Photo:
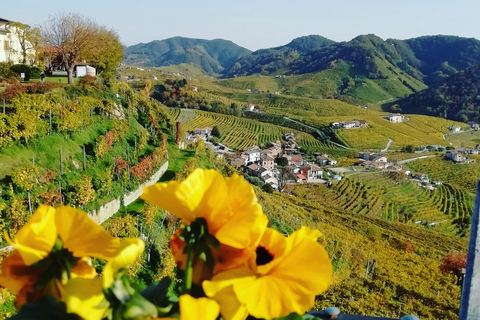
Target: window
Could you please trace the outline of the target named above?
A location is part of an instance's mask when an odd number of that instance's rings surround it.
[[[8,50],[9,48],[9,41],[6,41],[5,39],[4,44],[4,50]]]

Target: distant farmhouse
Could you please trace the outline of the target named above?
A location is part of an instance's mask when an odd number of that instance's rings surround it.
[[[246,111],[257,112],[261,112],[260,108],[257,106],[249,102],[248,103],[245,107],[244,110]]]
[[[399,113],[390,113],[389,115],[385,117],[385,119],[393,123],[400,123],[405,121],[405,116]]]
[[[334,122],[330,125],[334,128],[341,129],[349,129],[360,128],[364,128],[368,127],[367,121],[365,120],[359,120],[355,119],[351,121],[346,121]]]
[[[453,131],[451,132],[453,133],[457,133],[461,131],[461,127],[459,126],[453,125],[449,127],[449,130]]]

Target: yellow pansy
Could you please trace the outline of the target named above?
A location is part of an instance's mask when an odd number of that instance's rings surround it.
[[[214,320],[218,317],[220,310],[218,303],[214,300],[207,298],[194,298],[189,295],[183,295],[179,297],[180,313],[180,320]],[[174,318],[158,318],[156,319],[171,320],[179,320]]]
[[[55,208],[47,206],[41,205],[34,213],[27,222],[17,233],[13,241],[7,236],[6,237],[7,241],[19,252],[25,265],[29,266],[47,257],[54,245],[58,235],[55,220]]]
[[[183,295],[179,297],[180,311],[180,320],[215,320],[219,314],[220,310],[219,306],[217,302],[211,299],[207,298],[194,298],[189,295]]]
[[[138,238],[132,238],[121,241],[119,248],[112,259],[108,261],[103,270],[103,278],[89,279],[76,278],[68,281],[66,285],[63,299],[66,304],[68,312],[75,313],[84,319],[95,320],[103,318],[108,308],[102,289],[109,288],[112,284],[118,271],[131,265],[140,257],[144,250],[145,246],[144,242]]]
[[[214,276],[211,281],[203,281],[203,288],[207,296],[212,298],[219,302],[222,314],[226,320],[236,320],[245,319],[246,312],[257,318],[271,319],[285,316],[293,312],[301,314],[313,307],[315,296],[326,290],[331,280],[332,274],[332,265],[324,248],[315,240],[321,235],[319,231],[303,227],[286,238],[274,229],[267,229],[256,251],[256,260],[235,269],[220,273]]]
[[[96,274],[95,270],[91,265],[89,256],[107,259],[113,257],[119,245],[119,239],[112,237],[101,227],[91,220],[85,212],[66,206],[56,209],[52,207],[41,205],[34,213],[29,220],[17,233],[13,241],[7,237],[7,241],[14,247],[14,252],[2,262],[2,274],[0,278],[0,285],[8,288],[17,295],[15,305],[20,306],[26,302],[36,300],[44,294],[48,294],[60,299],[63,292],[63,285],[65,281],[61,274],[62,270],[58,270],[59,263],[36,265],[36,263],[44,259],[51,259],[51,253],[56,241],[60,239],[64,250],[68,251],[74,264],[70,271],[70,277],[94,278]],[[37,281],[45,274],[52,274],[52,280],[46,283],[44,288],[38,290],[35,288]],[[49,270],[53,266],[55,270]]]
[[[103,273],[103,284],[104,288],[110,287],[114,279],[117,272],[121,269],[126,268],[134,263],[141,255],[145,249],[145,245],[144,241],[138,238],[131,238],[121,241],[120,246],[115,256],[112,260],[108,261],[104,268]]]
[[[255,247],[262,236],[268,222],[267,218],[263,213],[255,195],[252,186],[236,173],[229,178],[224,178],[218,171],[212,170],[197,169],[182,182],[173,181],[166,183],[159,183],[144,189],[144,194],[140,197],[148,202],[168,211],[182,219],[184,224],[188,225],[197,218],[204,218],[207,222],[209,232],[217,238],[221,244],[240,249]]]

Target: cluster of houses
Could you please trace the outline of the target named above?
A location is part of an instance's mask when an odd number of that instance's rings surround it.
[[[325,183],[323,176],[324,171],[323,167],[328,165],[332,166],[337,164],[336,160],[330,158],[325,154],[317,154],[313,161],[307,161],[306,157],[301,154],[297,143],[296,143],[294,134],[288,133],[282,135],[283,144],[279,141],[270,142],[266,147],[262,149],[258,146],[254,146],[232,156],[230,160],[230,164],[237,169],[241,169],[250,176],[256,177],[265,183],[272,185],[273,188],[278,190],[279,186],[278,178],[281,174],[276,162],[277,158],[285,158],[288,165],[291,169],[287,177],[282,177],[285,183],[291,184],[307,182],[314,183]]]
[[[480,154],[480,145],[478,145],[474,148],[457,148],[454,150],[450,150],[446,151],[445,156],[448,159],[452,160],[454,163],[463,164],[474,162],[475,162],[475,159],[468,158],[466,155],[479,154]]]
[[[359,161],[354,164],[357,165],[364,167],[366,169],[385,169],[391,166],[391,164],[387,162],[387,157],[381,154],[382,153],[366,152],[360,152],[359,155]]]
[[[355,119],[351,121],[347,121],[333,122],[331,125],[332,127],[336,129],[349,129],[360,128],[364,128],[368,127],[367,121],[365,120],[359,120]]]
[[[185,135],[185,140],[184,138],[185,143],[196,143],[200,140],[202,140],[206,141],[210,140],[212,133],[212,127],[204,127],[200,128],[196,128],[193,132],[194,133],[187,132]]]

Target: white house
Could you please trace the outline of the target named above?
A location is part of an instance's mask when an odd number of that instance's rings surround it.
[[[449,128],[452,132],[453,133],[457,133],[461,131],[461,127],[459,126],[453,125]]]
[[[452,151],[447,151],[446,154],[446,158],[450,159],[457,163],[458,162],[462,162],[466,160],[466,157],[462,154],[460,152]]]
[[[17,29],[14,27],[10,27],[9,25],[12,21],[0,18],[0,62],[10,62],[14,64],[21,63],[23,59],[21,45],[17,33]],[[27,50],[27,55],[32,55],[35,51],[32,49]]]
[[[261,153],[260,149],[254,148],[250,148],[252,149],[245,150],[244,154],[248,156],[248,158],[247,162],[256,162],[260,161],[260,157]]]
[[[403,115],[399,113],[393,114],[395,113],[391,113],[385,118],[391,122],[395,123],[404,122],[404,115]]]

